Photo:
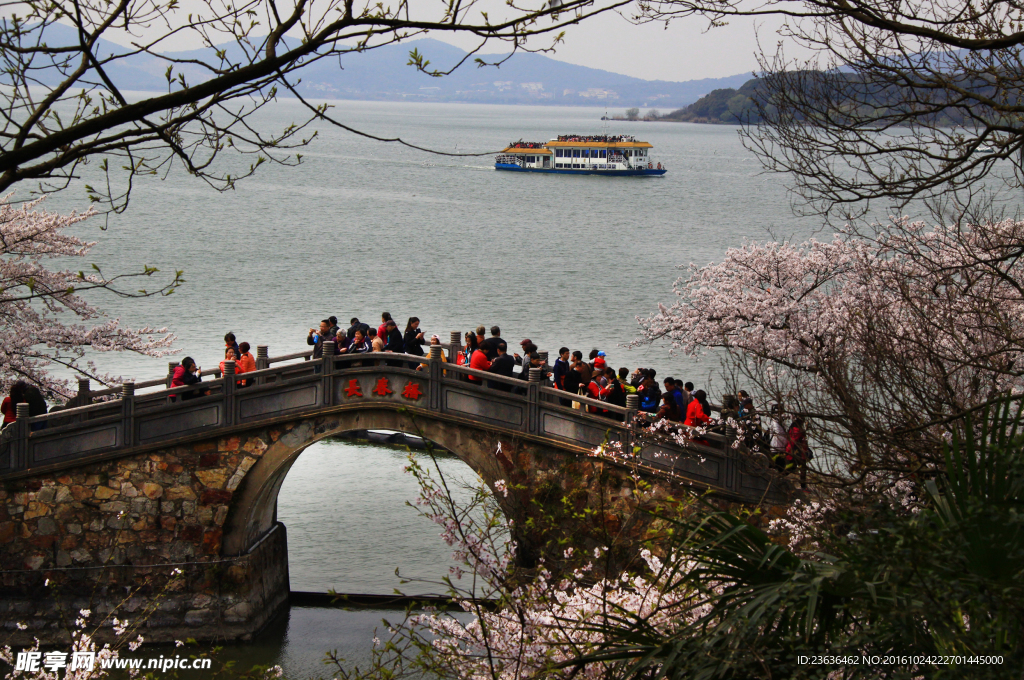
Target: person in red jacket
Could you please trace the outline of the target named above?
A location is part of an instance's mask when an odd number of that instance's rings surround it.
[[[690,403],[687,408],[686,418],[683,425],[694,427],[701,427],[705,426],[710,422],[710,418],[709,414],[705,413],[701,403],[702,399],[698,395],[704,396],[703,390],[699,390],[694,393],[695,398]]]
[[[791,423],[788,433],[788,442],[786,448],[786,457],[787,467],[796,466],[799,472],[801,489],[806,489],[807,463],[810,457],[809,452],[809,447],[803,419],[798,417]]]
[[[491,367],[492,362],[488,359],[485,351],[479,348],[472,352],[469,368],[477,370],[486,371]],[[480,384],[482,382],[481,378],[470,375],[468,377],[469,381]]]

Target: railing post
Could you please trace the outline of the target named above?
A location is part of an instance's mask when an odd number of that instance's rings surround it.
[[[634,434],[634,421],[638,412],[640,399],[638,394],[634,393],[630,393],[626,395],[626,407],[627,411],[624,416],[625,438],[623,444],[627,453],[632,453],[635,441]]]
[[[90,385],[90,380],[87,378],[78,378],[78,393],[76,399],[77,406],[83,406],[90,405],[92,401]]]
[[[222,375],[224,402],[224,410],[223,425],[229,426],[234,424],[235,400],[236,383],[235,378],[235,374],[236,364],[234,360],[226,360],[224,364]]]
[[[461,351],[461,342],[462,336],[460,331],[450,331],[450,342],[448,355],[450,363],[457,363],[456,355]]]
[[[333,376],[336,356],[335,351],[336,344],[335,341],[323,341],[322,370],[322,396],[321,401],[322,405],[326,407],[332,405],[333,397]]]
[[[30,415],[29,403],[18,403],[16,406],[16,438],[14,443],[17,455],[12,461],[12,467],[15,469],[24,469],[28,467],[28,451],[29,423],[27,422]]]
[[[529,370],[529,377],[527,389],[527,408],[528,414],[527,421],[529,434],[538,434],[540,429],[539,416],[539,410],[540,394],[539,390],[541,381],[541,369],[537,367],[531,367]]]
[[[428,407],[432,410],[437,411],[441,411],[441,401],[443,372],[442,347],[439,345],[430,345],[428,359],[429,357],[428,369],[430,378],[428,388],[429,397],[428,400]]]
[[[134,426],[133,419],[135,407],[134,400],[135,386],[134,382],[122,383],[122,418],[123,440],[125,448],[134,446]]]
[[[635,416],[639,408],[639,395],[635,393],[630,393],[626,395],[626,409],[632,413],[627,413],[628,417]],[[631,422],[631,418],[627,422]]]
[[[269,367],[269,349],[268,345],[257,345],[256,368],[257,371],[263,370]],[[256,383],[258,385],[266,384],[266,377],[258,377]]]

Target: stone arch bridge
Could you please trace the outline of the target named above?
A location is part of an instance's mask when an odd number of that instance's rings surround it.
[[[273,358],[260,346],[256,372],[237,378],[229,361],[224,375],[199,385],[195,398],[184,400],[185,388],[169,388],[169,378],[92,393],[84,380],[75,407],[31,418],[20,404],[17,422],[5,430],[0,455],[0,615],[15,637],[57,639],[77,609],[89,608],[99,616],[113,611],[144,622],[146,639],[204,638],[247,639],[288,602],[286,529],[276,520],[276,497],[293,462],[306,447],[323,438],[355,430],[382,429],[417,434],[460,457],[491,486],[504,479],[511,491],[495,495],[507,517],[514,519],[519,555],[529,562],[551,541],[570,534],[585,543],[611,545],[616,560],[625,565],[653,530],[649,513],[638,512],[695,487],[726,503],[780,505],[788,502],[790,487],[713,433],[686,448],[646,436],[628,425],[635,414],[635,396],[624,409],[577,396],[576,403],[608,410],[607,416],[580,410],[564,400],[565,394],[542,384],[536,368],[528,381],[500,377],[443,362],[436,347],[429,358],[390,354],[364,354],[356,361],[334,355],[329,342],[323,360],[310,361],[309,352]],[[635,494],[637,478],[649,484],[644,495]],[[19,621],[29,626],[23,633],[13,629]]]

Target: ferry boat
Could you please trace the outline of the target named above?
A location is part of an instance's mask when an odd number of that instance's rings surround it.
[[[627,135],[563,135],[544,143],[519,141],[512,143],[496,156],[494,169],[506,171],[619,176],[664,175],[668,170],[659,162],[655,162],[650,155],[651,144]]]

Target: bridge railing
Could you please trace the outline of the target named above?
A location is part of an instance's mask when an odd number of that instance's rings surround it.
[[[259,348],[256,371],[234,375],[235,362],[225,362],[224,371],[206,371],[215,378],[187,387],[169,387],[170,377],[91,393],[85,384],[78,406],[30,418],[25,404],[17,404],[18,421],[5,431],[0,456],[0,477],[64,467],[192,441],[296,417],[303,417],[345,408],[406,408],[433,413],[450,421],[483,424],[588,449],[614,441],[630,452],[636,442],[642,464],[694,478],[731,495],[741,496],[764,492],[767,486],[745,472],[739,454],[729,448],[724,438],[706,433],[684,451],[668,439],[640,438],[631,427],[637,399],[628,399],[627,408],[546,387],[537,368],[530,369],[528,380],[488,373],[440,360],[440,347],[433,346],[429,357],[390,353],[333,354],[333,343],[325,343],[324,357],[312,359],[309,351],[269,358],[265,345]],[[599,411],[594,413],[572,407],[572,401]]]

